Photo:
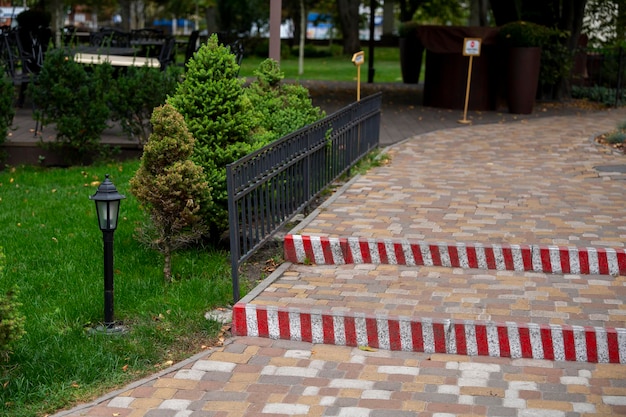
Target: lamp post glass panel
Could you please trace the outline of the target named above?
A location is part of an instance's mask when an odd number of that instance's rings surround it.
[[[104,324],[107,329],[114,327],[113,286],[113,235],[116,228],[119,214],[120,201],[126,196],[119,194],[113,183],[109,180],[109,174],[106,174],[104,182],[101,183],[94,195],[90,196],[90,199],[95,201],[99,225],[103,233],[104,251]]]

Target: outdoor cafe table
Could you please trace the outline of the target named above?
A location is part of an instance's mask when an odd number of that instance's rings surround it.
[[[108,61],[113,67],[125,67],[134,66],[141,67],[146,66],[156,68],[160,68],[161,64],[157,58],[149,57],[126,56],[120,55],[103,55],[99,54],[77,53],[74,57],[74,61],[83,64],[101,64]]]
[[[136,48],[132,47],[114,47],[100,46],[82,45],[68,49],[74,55],[80,53],[108,55],[135,56],[140,51]]]
[[[108,61],[113,67],[123,67],[136,66],[141,67],[146,66],[156,68],[161,68],[161,63],[157,58],[149,57],[136,56],[138,51],[134,48],[114,47],[95,47],[80,47],[74,50],[74,61],[83,64],[101,64]]]

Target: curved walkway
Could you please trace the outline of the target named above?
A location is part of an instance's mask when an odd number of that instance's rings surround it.
[[[623,276],[601,275],[550,274],[543,272],[486,271],[438,266],[354,265],[296,265],[287,263],[244,299],[239,310],[247,336],[228,337],[224,346],[208,350],[161,373],[56,416],[183,417],[320,416],[381,417],[477,415],[492,416],[568,416],[615,415],[626,414],[626,364],[604,363],[616,359],[590,350],[585,326],[626,328],[626,282]],[[389,148],[390,162],[352,180],[292,232],[304,235],[372,239],[410,239],[452,243],[556,245],[618,249],[626,247],[626,231],[623,214],[626,157],[597,148],[590,138],[596,133],[609,130],[626,117],[621,110],[563,117],[535,118],[504,124],[451,127],[411,137]],[[484,322],[531,323],[511,344],[510,358],[490,350],[490,329],[479,337]],[[422,352],[387,350],[397,343],[406,345],[408,340],[392,340],[397,328],[384,324],[389,316],[419,316],[424,337],[411,337],[410,344],[422,343]],[[388,329],[365,335],[355,323],[353,337],[359,347],[326,345],[341,338],[327,329],[339,329],[338,318],[351,316],[367,329]],[[542,341],[541,325],[574,330],[553,345],[551,360],[531,358],[540,348],[533,340]],[[466,327],[456,334],[455,351],[448,345],[441,346],[437,334],[449,320],[460,320]],[[602,340],[616,349],[619,362],[626,356],[625,334],[608,331]],[[282,336],[297,333],[300,341],[250,337],[264,333]],[[394,125],[388,109],[384,109],[383,122]],[[578,347],[580,326],[586,349]],[[563,338],[572,336],[573,351]],[[309,327],[300,312],[308,311]]]

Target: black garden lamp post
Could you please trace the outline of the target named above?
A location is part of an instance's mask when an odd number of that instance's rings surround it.
[[[118,193],[114,185],[109,178],[109,174],[106,174],[104,182],[101,183],[94,195],[90,196],[90,199],[95,201],[99,225],[103,234],[104,250],[104,324],[107,329],[114,327],[114,309],[113,300],[114,296],[113,263],[113,238],[114,232],[117,226],[120,202],[125,196]]]

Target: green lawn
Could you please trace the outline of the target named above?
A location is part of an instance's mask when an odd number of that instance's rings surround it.
[[[173,263],[175,282],[167,285],[163,280],[161,256],[139,244],[133,237],[134,230],[143,218],[136,201],[127,189],[128,181],[139,166],[137,161],[114,164],[61,169],[19,168],[0,171],[0,244],[6,257],[4,270],[0,269],[0,291],[4,292],[16,284],[20,290],[21,311],[26,319],[26,333],[8,362],[0,366],[0,399],[5,415],[20,417],[45,415],[79,400],[85,400],[162,368],[202,350],[219,333],[220,325],[205,319],[204,313],[214,308],[227,305],[232,299],[229,254],[206,248],[184,252],[175,256]],[[108,172],[120,193],[127,197],[121,204],[120,223],[115,235],[115,319],[128,326],[128,333],[114,336],[90,332],[103,320],[103,244],[95,213],[95,204],[89,199]]]
[[[355,81],[357,77],[357,68],[351,61],[351,56],[338,56],[319,58],[304,58],[303,75],[298,75],[299,67],[298,59],[295,55],[287,58],[281,58],[280,63],[281,70],[285,73],[285,78],[292,79],[347,81]],[[374,67],[375,71],[374,81],[378,83],[402,82],[398,48],[381,47],[375,49]],[[246,56],[242,62],[240,76],[247,77],[253,77],[254,71],[264,59],[256,56]],[[368,59],[368,50],[364,50],[366,62],[361,66],[361,82],[367,82],[369,64]]]
[[[174,283],[166,284],[163,279],[161,255],[142,246],[132,235],[143,219],[138,203],[126,188],[139,165],[138,161],[125,162],[70,168],[10,167],[0,172],[0,263],[0,294],[16,286],[19,290],[20,311],[25,317],[25,334],[8,361],[0,364],[0,399],[4,415],[15,417],[43,416],[81,401],[86,401],[183,359],[205,348],[219,333],[220,325],[203,318],[206,311],[229,304],[232,300],[229,253],[209,248],[200,248],[176,254],[173,260]],[[103,251],[102,234],[97,225],[95,205],[89,198],[107,173],[126,199],[122,201],[119,227],[115,234],[115,318],[128,328],[124,334],[106,335],[92,331],[103,319]],[[281,59],[281,67],[287,79],[320,79],[351,81],[356,79],[357,69],[348,57],[305,58],[303,76],[298,76],[298,57]],[[398,48],[377,48],[375,62],[376,82],[400,82]],[[249,56],[244,58],[240,76],[251,77],[262,58]],[[366,61],[361,68],[361,81],[367,81],[367,50]],[[248,288],[240,288],[242,296]]]

